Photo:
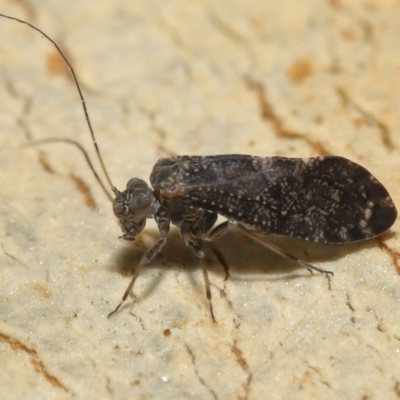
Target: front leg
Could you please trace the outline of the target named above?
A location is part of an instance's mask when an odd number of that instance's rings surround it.
[[[120,302],[116,308],[112,312],[108,314],[108,318],[117,312],[128,297],[133,288],[135,282],[141,271],[143,267],[147,264],[160,252],[164,246],[166,242],[166,238],[170,228],[170,219],[166,214],[161,216],[156,216],[156,220],[160,234],[160,237],[154,245],[145,252],[136,268],[134,273],[128,286]]]

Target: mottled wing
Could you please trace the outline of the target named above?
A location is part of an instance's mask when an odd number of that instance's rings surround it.
[[[396,219],[397,211],[386,189],[362,166],[341,157],[322,157],[305,159],[277,157],[263,158],[244,155],[217,155],[219,156],[196,157],[183,156],[159,161],[159,172],[163,171],[166,175],[162,178],[153,171],[152,178],[153,185],[162,182],[159,186],[167,197],[179,199],[188,207],[202,208],[236,220],[250,229],[263,234],[277,234],[296,237],[311,241],[335,244],[348,243],[363,240],[374,237],[389,229]]]

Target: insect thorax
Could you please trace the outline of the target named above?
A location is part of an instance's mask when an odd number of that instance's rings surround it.
[[[188,199],[184,199],[184,194],[188,186],[188,166],[195,161],[200,161],[203,157],[197,156],[178,156],[172,158],[164,159],[160,159],[153,168],[150,178],[151,183],[154,189],[154,194],[163,210],[168,213],[171,223],[179,227],[185,222],[190,222],[192,229],[192,233],[196,234],[196,230],[199,230],[202,234],[213,226],[217,218],[217,214],[195,206]]]

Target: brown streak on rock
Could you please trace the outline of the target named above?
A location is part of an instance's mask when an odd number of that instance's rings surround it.
[[[247,380],[244,388],[245,394],[245,399],[248,399],[249,397],[250,384],[252,380],[252,374],[246,361],[243,356],[242,352],[237,346],[237,342],[235,341],[231,347],[231,351],[235,356],[238,363],[243,370],[243,371],[247,373]]]
[[[275,131],[278,137],[286,139],[301,139],[307,143],[316,153],[322,156],[330,155],[331,154],[325,147],[322,143],[313,140],[297,132],[291,131],[285,128],[282,121],[276,114],[272,106],[269,102],[266,96],[265,91],[262,85],[255,81],[249,80],[245,80],[251,90],[256,92],[260,109],[262,119],[267,121],[272,124]]]
[[[378,129],[380,133],[382,143],[389,151],[393,151],[396,148],[390,136],[389,127],[381,121],[371,113],[365,110],[353,100],[345,90],[341,87],[337,87],[337,92],[339,96],[342,101],[343,107],[347,109],[351,107],[360,114],[366,124],[371,125],[375,125]]]
[[[63,76],[72,81],[69,68],[65,61],[58,51],[55,50],[48,54],[46,60],[47,70],[50,75],[55,76]],[[72,57],[66,47],[61,40],[56,40],[66,58],[72,63]]]
[[[34,350],[29,348],[18,340],[14,339],[7,335],[0,333],[0,341],[9,345],[13,350],[25,352],[28,356],[36,372],[43,375],[48,382],[53,386],[57,388],[63,389],[64,391],[68,392],[67,388],[59,381],[59,379],[49,373],[46,368],[43,362],[39,358],[37,352]]]
[[[37,13],[35,8],[31,3],[29,0],[14,0],[14,2],[20,5],[25,11],[27,15],[27,20],[32,23],[35,23],[37,19]]]
[[[387,253],[391,256],[395,269],[398,275],[400,275],[400,253],[397,252],[390,248],[381,238],[377,238],[376,240],[377,240],[379,248]]]
[[[39,162],[40,164],[47,173],[54,174],[55,172],[55,171],[52,166],[51,166],[47,157],[47,154],[43,151],[39,151]]]
[[[307,59],[299,59],[294,61],[294,63],[290,66],[286,72],[288,77],[293,84],[297,84],[301,83],[305,80],[312,74],[313,70],[311,62]]]
[[[67,68],[64,61],[60,55],[56,52],[54,52],[47,55],[47,68],[50,75],[63,75],[67,72]]]
[[[38,283],[33,283],[31,286],[34,291],[39,295],[41,299],[46,300],[50,299],[54,297],[52,292],[48,290],[46,286],[42,284]]]
[[[94,198],[88,185],[79,177],[71,173],[70,176],[76,185],[76,186],[80,192],[84,195],[85,203],[88,207],[92,209],[96,209],[97,208],[97,204]]]
[[[357,39],[357,35],[355,31],[351,29],[345,29],[341,31],[341,35],[344,40],[352,42],[356,40]]]
[[[340,0],[329,0],[328,3],[332,8],[337,9],[342,9],[343,7],[343,6]]]

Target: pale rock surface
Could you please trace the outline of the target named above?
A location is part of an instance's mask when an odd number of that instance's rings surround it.
[[[281,238],[277,241],[285,249],[315,265],[335,272],[330,288],[325,276],[311,275],[234,232],[216,243],[230,267],[230,279],[225,283],[223,269],[210,250],[208,256],[216,325],[210,319],[200,265],[173,230],[166,248],[139,277],[135,289],[137,300],[131,298],[117,315],[107,320],[107,314],[116,306],[142,253],[158,238],[155,224],[150,222],[138,243],[129,245],[117,239],[120,231],[108,202],[77,149],[60,144],[28,149],[20,147],[29,140],[50,137],[74,138],[94,154],[77,93],[54,49],[41,35],[17,23],[0,18],[0,286],[0,399],[57,399],[394,399],[400,396],[400,295],[398,223],[384,238],[380,248],[376,240],[343,247],[329,247]],[[96,1],[71,2],[43,0],[13,2],[0,0],[0,12],[23,18],[42,28],[61,45],[77,70],[107,167],[116,186],[122,189],[129,178],[136,176],[147,180],[154,163],[160,158],[180,154],[250,153],[255,155],[307,157],[328,153],[344,156],[362,164],[384,183],[400,207],[400,4],[392,1],[233,1]],[[96,209],[87,206],[91,196],[77,185],[78,180],[84,181],[96,203]]]

